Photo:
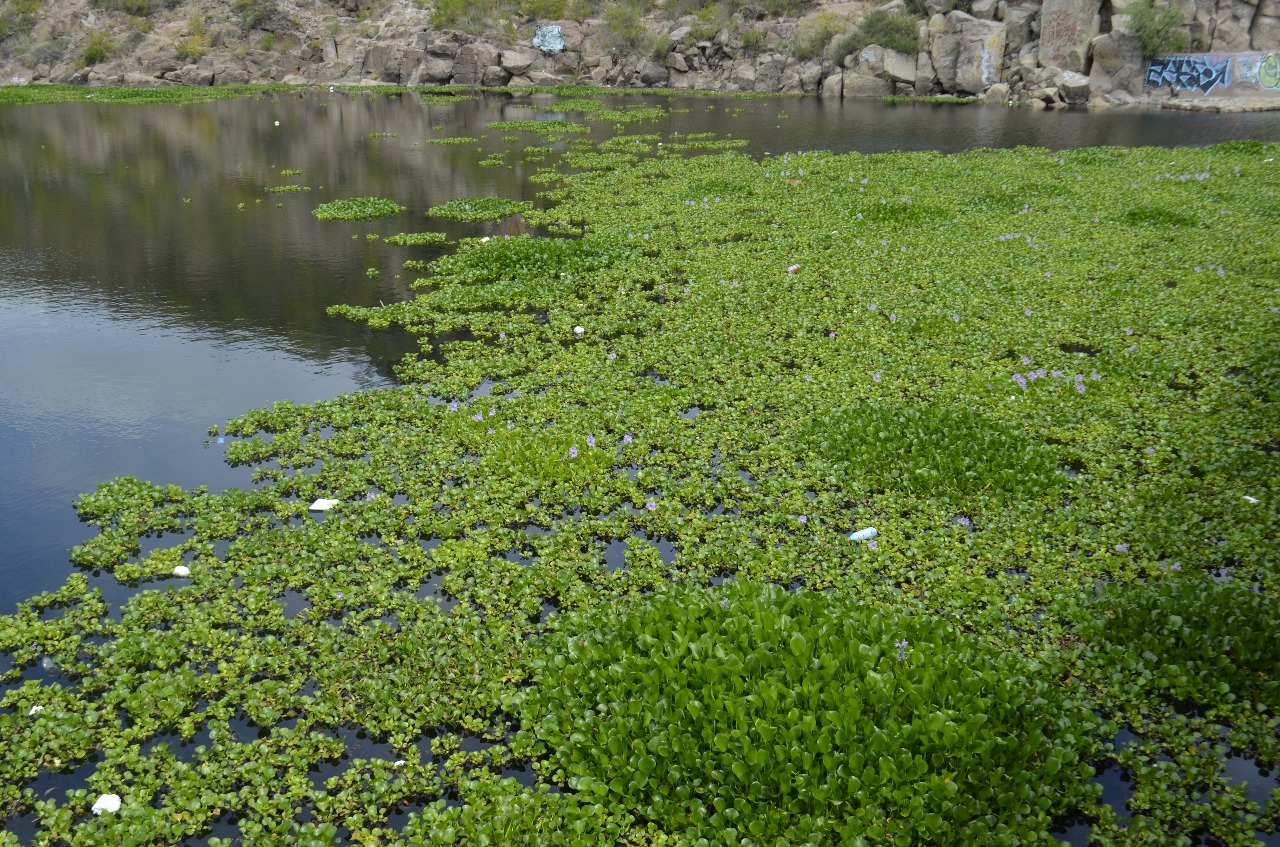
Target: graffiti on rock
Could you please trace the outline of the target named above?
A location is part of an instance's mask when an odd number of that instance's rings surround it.
[[[1150,60],[1145,79],[1145,87],[1160,87],[1169,86],[1176,90],[1195,91],[1207,95],[1211,92],[1225,93],[1224,89],[1231,89],[1232,94],[1280,92],[1280,50],[1264,53],[1251,53],[1228,55],[1203,54],[1162,57]]]
[[[1162,57],[1150,60],[1145,81],[1146,87],[1157,87],[1170,86],[1177,90],[1194,90],[1206,95],[1219,85],[1226,87],[1230,85],[1230,73],[1231,57],[1224,58],[1203,55]]]
[[[1271,52],[1264,55],[1258,64],[1257,77],[1258,84],[1264,88],[1271,90],[1280,90],[1280,52]]]

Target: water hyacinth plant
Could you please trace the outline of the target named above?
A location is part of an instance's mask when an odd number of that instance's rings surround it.
[[[433,217],[450,220],[475,222],[484,221],[498,221],[531,209],[533,204],[499,197],[478,197],[466,199],[456,199],[431,207],[426,214]]]
[[[318,219],[327,221],[332,220],[357,221],[372,220],[397,214],[405,208],[386,198],[372,197],[358,197],[338,200],[323,204],[313,210],[312,214]]]
[[[663,590],[615,612],[590,612],[558,620],[533,663],[535,686],[518,698],[525,726],[553,750],[557,775],[584,796],[625,808],[693,843],[754,845],[843,843],[930,844],[1032,843],[1045,837],[1054,814],[1090,798],[1089,737],[1097,719],[1078,704],[1068,703],[1026,663],[937,621],[895,614],[821,594],[744,583],[724,591],[685,587]]]
[[[1094,845],[1252,843],[1280,826],[1280,806],[1270,789],[1249,793],[1228,775],[1233,760],[1280,767],[1280,742],[1265,641],[1280,588],[1280,370],[1272,341],[1280,332],[1280,258],[1272,247],[1280,146],[1240,142],[1203,150],[1034,150],[753,157],[673,134],[606,136],[601,126],[564,149],[542,149],[541,197],[493,199],[497,218],[518,212],[536,237],[462,237],[450,254],[417,263],[416,297],[333,313],[418,335],[423,353],[400,364],[402,386],[250,411],[214,430],[246,485],[218,492],[119,478],[76,501],[92,533],[71,555],[82,572],[0,620],[0,810],[38,843],[469,844],[682,844],[736,837],[751,843],[1051,843],[1058,812],[1080,815]],[[1088,766],[1122,770],[1132,795],[1097,802]],[[1135,742],[1098,749],[1092,713]],[[114,793],[120,810],[93,815],[95,800]],[[1116,185],[1140,186],[1140,215]],[[864,544],[845,540],[862,526],[879,532]]]

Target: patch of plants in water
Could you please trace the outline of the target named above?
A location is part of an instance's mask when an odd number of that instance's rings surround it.
[[[759,803],[762,836],[856,820],[867,844],[889,844],[947,820],[1045,839],[1047,817],[1074,804],[1100,846],[1213,838],[1243,845],[1280,823],[1276,800],[1247,794],[1227,778],[1225,749],[1280,766],[1280,742],[1265,667],[1242,660],[1262,643],[1241,618],[1197,624],[1216,608],[1163,583],[1227,572],[1238,587],[1274,604],[1280,544],[1275,357],[1280,263],[1266,241],[1275,219],[1276,145],[1242,142],[1206,150],[1034,150],[750,157],[731,151],[673,151],[658,134],[576,145],[572,152],[632,156],[625,166],[574,171],[548,149],[541,209],[522,207],[523,222],[550,236],[459,240],[456,252],[420,265],[426,282],[414,301],[335,312],[420,335],[423,354],[401,365],[404,386],[252,411],[216,429],[247,486],[218,493],[118,479],[76,503],[93,534],[72,554],[83,573],[0,621],[5,689],[0,716],[0,808],[50,843],[182,842],[230,826],[252,844],[617,843],[675,845],[715,815],[755,841],[732,764],[765,747],[736,714],[768,714],[761,691],[795,698],[796,714],[759,725],[813,740],[823,776],[853,760],[817,749],[818,737],[856,716],[822,705],[826,691],[748,674],[678,715],[643,685],[636,701],[711,737],[697,763],[726,803],[660,819],[685,799],[644,749],[570,727],[589,720],[586,707],[535,733],[574,692],[556,685],[553,643],[591,654],[600,691],[613,684],[603,645],[625,662],[676,659],[621,636],[632,623],[689,621],[685,645],[738,632],[724,655],[769,657],[779,675],[801,671],[791,643],[752,641],[749,609],[825,652],[853,695],[910,693],[881,712],[920,742],[943,712],[939,769],[966,743],[987,744],[981,714],[999,714],[995,667],[1045,703],[1023,720],[1043,734],[1015,751],[1062,764],[989,775],[991,821],[971,817],[973,784],[954,805],[916,794],[902,744],[889,743],[855,793],[845,779],[841,805]],[[1134,790],[1127,809],[1095,804],[1081,763],[1122,767]],[[1092,723],[1077,702],[1140,740],[1094,757]],[[523,732],[513,698],[540,674],[540,716]],[[88,574],[133,588],[123,604],[108,605]],[[923,673],[976,697],[937,704]],[[943,643],[973,653],[974,682],[948,663]],[[1204,655],[1182,633],[1203,627],[1218,647]],[[1144,196],[1140,220],[1117,185],[1137,185]],[[840,654],[846,624],[869,653]],[[120,796],[120,812],[92,813],[104,794]],[[634,716],[593,704],[591,721]],[[53,774],[83,787],[44,793]],[[880,534],[859,544],[846,537],[866,525]],[[1116,629],[1121,618],[1149,621],[1141,632]],[[1254,614],[1246,596],[1219,598]]]
[[[872,490],[899,489],[925,496],[961,495],[980,491],[1001,492],[1023,500],[1036,498],[1046,489],[1052,490],[1065,481],[1060,463],[1046,446],[1035,444],[1024,434],[982,419],[970,410],[934,405],[892,405],[867,405],[834,411],[812,425],[808,434],[817,455],[832,463],[845,478]]]
[[[1141,687],[1177,701],[1190,701],[1205,709],[1234,700],[1262,704],[1273,713],[1280,712],[1280,665],[1276,661],[1275,636],[1280,630],[1280,600],[1233,580],[1218,582],[1199,576],[1184,576],[1179,562],[1178,575],[1152,584],[1109,584],[1084,607],[1087,611],[1078,630],[1090,652],[1090,660],[1116,677],[1126,678]]]
[[[372,196],[342,199],[322,204],[311,212],[318,220],[331,221],[335,220],[348,221],[364,221],[393,216],[406,208],[389,199]]]
[[[417,233],[401,233],[384,237],[382,242],[399,246],[418,246],[442,243],[447,240],[447,236],[440,232],[421,232]]]
[[[1087,803],[1095,792],[1088,763],[1097,719],[1038,676],[1038,668],[937,620],[885,610],[819,593],[742,582],[721,590],[682,586],[665,589],[615,610],[586,612],[557,619],[533,660],[535,686],[517,697],[525,726],[553,750],[554,778],[597,802],[622,807],[693,844],[931,844],[1032,843],[1045,837],[1055,813]]]
[[[500,197],[457,198],[432,207],[426,212],[429,216],[449,220],[472,222],[491,221],[501,220],[532,209],[534,204],[526,201],[518,201]]]

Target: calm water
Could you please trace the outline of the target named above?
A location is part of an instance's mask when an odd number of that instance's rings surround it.
[[[416,97],[318,92],[189,106],[136,106],[77,103],[0,110],[0,385],[0,613],[10,613],[21,598],[59,586],[70,571],[66,550],[88,534],[70,507],[75,496],[118,474],[215,489],[248,484],[247,472],[223,465],[221,446],[205,444],[207,427],[274,400],[311,401],[392,382],[391,365],[413,346],[409,339],[326,317],[324,307],[336,303],[371,304],[410,296],[403,259],[433,257],[430,248],[392,248],[364,236],[441,228],[422,216],[426,207],[471,194],[533,197],[527,179],[535,166],[477,167],[484,154],[510,149],[486,123],[561,115],[531,110],[526,100],[494,97],[430,106]],[[663,122],[631,124],[628,132],[715,132],[748,139],[754,156],[806,149],[878,151],[1012,146],[1205,145],[1232,138],[1280,139],[1280,113],[1218,116],[1150,112],[1042,113],[993,107],[827,103],[814,99],[629,98],[618,104],[658,103],[678,111]],[[320,223],[309,212],[322,201],[365,194],[387,195],[408,208],[397,218],[362,224]],[[442,134],[476,136],[490,136],[475,144],[442,146],[421,143]],[[448,226],[450,236],[502,231],[498,225]],[[263,187],[291,182],[309,186],[309,192],[274,195]],[[615,130],[596,123],[593,139]],[[299,177],[280,177],[281,169],[300,169]]]

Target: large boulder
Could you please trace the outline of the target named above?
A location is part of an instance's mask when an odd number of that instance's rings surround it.
[[[950,93],[982,94],[992,84],[1001,81],[1005,43],[1005,28],[997,21],[980,20],[961,11],[952,11],[944,17],[936,15],[929,23],[929,55],[938,78],[945,90]]]
[[[915,96],[924,96],[929,94],[933,89],[934,84],[938,81],[929,52],[921,52],[917,55],[914,91]]]
[[[1247,52],[1251,45],[1250,31],[1253,25],[1255,14],[1258,10],[1255,4],[1233,0],[1218,0],[1215,16],[1216,24],[1212,32],[1212,44],[1209,51],[1216,53]]]
[[[511,78],[512,74],[499,65],[493,65],[485,68],[481,78],[481,84],[487,87],[498,87],[505,86]]]
[[[878,77],[864,76],[852,70],[846,70],[843,75],[842,96],[846,98],[881,97],[892,94],[894,90],[892,82]]]
[[[928,57],[938,81],[946,92],[954,92],[956,85],[956,65],[959,55],[960,41],[959,36],[952,31],[946,18],[941,15],[934,15],[928,22]]]
[[[1251,32],[1253,49],[1260,51],[1273,51],[1280,47],[1280,13],[1275,16],[1258,13],[1255,19]]]
[[[1040,5],[1021,5],[1008,7],[1004,17],[1004,24],[1006,32],[1006,51],[1015,54],[1035,38],[1034,27],[1040,9]]]
[[[666,85],[669,77],[669,71],[660,63],[650,60],[646,60],[640,64],[636,77],[640,85],[644,87],[650,87]]]
[[[516,76],[524,74],[540,56],[540,52],[521,48],[511,48],[513,49],[502,50],[499,55],[499,65],[511,75]]]
[[[481,41],[463,46],[459,51],[453,69],[452,83],[456,85],[477,86],[481,85],[487,68],[498,65],[500,51],[494,46]]]
[[[1040,34],[1040,61],[1042,65],[1051,66],[1082,73],[1086,70],[1089,43],[1100,31],[1099,4],[1097,0],[1045,0],[1041,13]]]
[[[1090,73],[1090,87],[1094,95],[1108,96],[1117,92],[1124,92],[1131,96],[1141,95],[1144,86],[1145,70],[1141,47],[1136,38],[1115,31],[1095,38],[1090,45],[1093,61]]]
[[[981,95],[991,85],[1002,80],[1003,59],[1005,44],[1005,29],[999,22],[974,19],[961,12],[952,12],[950,16],[959,19],[961,15],[969,20],[959,20],[960,36],[960,46],[956,68],[956,91]]]
[[[914,85],[917,77],[917,57],[892,50],[885,49],[883,53],[883,69],[882,76],[895,82],[904,83]]]
[[[839,98],[843,96],[843,79],[844,73],[841,71],[837,71],[823,79],[819,89],[819,93],[822,98]]]
[[[1084,104],[1088,102],[1091,89],[1089,77],[1073,71],[1064,71],[1056,78],[1056,85],[1067,104]]]
[[[855,56],[846,57],[846,67],[854,69],[858,74],[866,76],[878,76],[884,71],[885,49],[874,44],[864,48]]]
[[[974,17],[983,20],[993,20],[997,18],[998,0],[974,0],[971,4],[971,12]]]
[[[756,74],[755,91],[762,92],[777,92],[781,90],[783,73],[786,63],[786,58],[780,54],[772,53],[766,53],[757,58],[756,65]]]
[[[428,55],[420,58],[411,66],[407,68],[402,66],[402,79],[406,85],[436,85],[448,83],[454,77],[454,59]]]

